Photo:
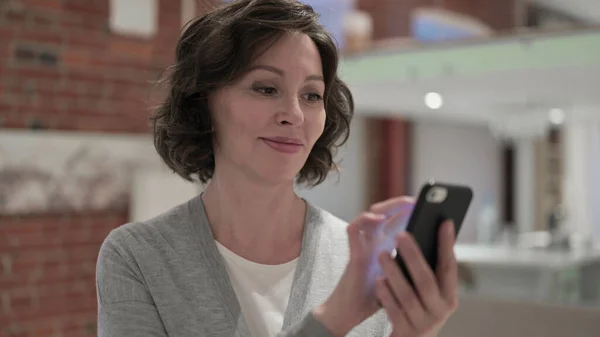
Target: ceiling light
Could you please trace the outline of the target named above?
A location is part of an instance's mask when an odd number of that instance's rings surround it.
[[[560,125],[564,123],[565,119],[565,112],[561,109],[551,109],[548,114],[549,119],[552,124],[556,125]]]
[[[428,108],[433,109],[437,109],[441,108],[443,104],[443,100],[442,96],[438,93],[432,92],[425,94],[425,103]]]

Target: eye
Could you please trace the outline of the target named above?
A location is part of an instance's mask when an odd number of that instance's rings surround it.
[[[310,93],[306,95],[306,99],[311,102],[316,102],[324,100],[322,99],[324,98],[320,95],[316,93]]]
[[[255,91],[262,94],[266,96],[272,96],[277,94],[277,89],[273,87],[257,87],[253,89],[255,90]]]

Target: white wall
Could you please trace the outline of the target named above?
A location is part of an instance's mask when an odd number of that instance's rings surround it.
[[[156,35],[158,28],[158,0],[110,0],[109,7],[110,11],[109,16],[109,26],[112,31],[118,34],[138,38],[151,38]]]
[[[599,172],[600,166],[600,122],[593,121],[572,121],[567,123],[563,131],[564,136],[564,179],[563,183],[564,195],[564,202],[566,209],[566,225],[569,231],[600,242],[600,206],[600,176]]]
[[[350,137],[344,147],[339,151],[338,157],[343,159],[340,165],[340,174],[332,172],[326,181],[317,187],[310,189],[297,189],[300,195],[316,205],[327,210],[337,216],[347,221],[350,221],[364,210],[368,200],[367,175],[366,169],[367,163],[364,159],[368,144],[366,142],[366,127],[365,118],[356,115],[352,123]]]
[[[486,127],[457,125],[422,121],[424,122],[415,122],[413,134],[413,148],[412,179],[410,188],[411,194],[417,194],[422,184],[431,179],[453,183],[469,184],[474,192],[474,198],[460,233],[459,242],[473,242],[476,238],[476,224],[479,213],[487,200],[500,206],[501,178],[501,150],[500,143],[496,141]]]
[[[517,228],[521,231],[525,232],[535,230],[535,212],[536,206],[535,202],[536,182],[536,162],[535,143],[533,139],[524,138],[516,141],[515,180],[515,217]]]
[[[413,176],[410,192],[415,195],[423,183],[432,178],[449,182],[469,184],[474,190],[475,196],[459,237],[462,242],[475,240],[476,235],[475,224],[480,211],[487,200],[500,206],[501,152],[500,145],[493,137],[486,127],[439,124],[431,122],[415,122],[413,134],[413,164],[411,168]],[[353,124],[350,138],[340,154],[343,158],[341,174],[331,174],[329,179],[321,185],[310,190],[300,189],[299,194],[311,202],[331,212],[344,220],[350,221],[364,210],[368,199],[368,189],[367,182],[368,174],[364,154],[369,150],[366,138],[366,124],[364,118],[357,116]]]
[[[132,185],[130,205],[130,217],[129,221],[134,222],[141,221],[145,221],[161,214],[182,203],[186,202],[199,194],[202,190],[202,185],[188,182],[183,179],[169,170],[139,170],[134,175]]]

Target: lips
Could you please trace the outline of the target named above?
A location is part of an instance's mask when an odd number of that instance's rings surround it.
[[[296,153],[300,151],[304,145],[300,140],[294,138],[280,137],[265,137],[260,139],[267,145],[278,152],[287,154],[291,154]]]
[[[286,144],[295,145],[303,145],[302,141],[299,141],[301,140],[295,138],[281,137],[265,137],[262,139],[268,140],[274,142]]]

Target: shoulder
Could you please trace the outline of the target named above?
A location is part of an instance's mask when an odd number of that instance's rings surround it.
[[[194,218],[193,214],[194,210],[193,203],[196,202],[196,197],[184,203],[178,205],[155,217],[142,222],[132,222],[126,223],[112,230],[105,239],[101,248],[111,248],[122,253],[132,253],[137,250],[156,247],[162,245],[177,245],[177,243],[186,242],[193,234],[194,222]]]
[[[345,234],[349,225],[348,222],[343,220],[326,210],[307,201],[306,200],[308,211],[308,222],[312,221],[318,223],[322,230],[325,230],[333,233],[340,234]]]
[[[316,232],[320,233],[320,245],[335,249],[339,254],[343,254],[348,249],[348,237],[347,230],[349,223],[343,220],[326,210],[307,202],[308,208],[308,212],[307,216],[309,217],[307,222]]]

